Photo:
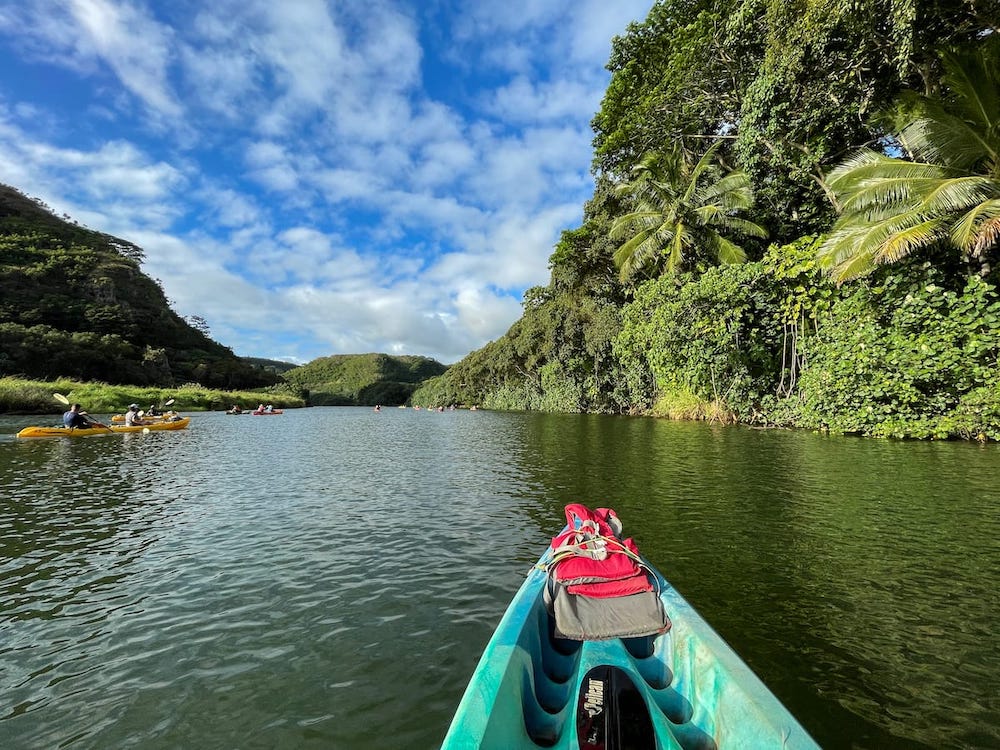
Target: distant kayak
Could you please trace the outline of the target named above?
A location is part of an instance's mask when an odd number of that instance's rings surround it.
[[[283,410],[279,409],[275,409],[271,411],[260,411],[256,410],[249,413],[255,416],[278,415],[283,414]]]
[[[699,748],[818,750],[818,746],[784,706],[660,573],[638,554],[630,539],[621,539],[621,524],[610,510],[618,529],[577,538],[568,524],[528,574],[489,641],[454,716],[441,749],[535,750],[540,747],[568,750],[643,750]],[[634,562],[638,573],[628,570]]]
[[[166,421],[160,421],[145,425],[129,426],[114,424],[108,427],[97,427],[77,428],[32,426],[26,427],[17,433],[16,438],[43,438],[66,437],[72,438],[123,433],[141,433],[145,431],[168,431],[184,429],[190,424],[190,416]]]

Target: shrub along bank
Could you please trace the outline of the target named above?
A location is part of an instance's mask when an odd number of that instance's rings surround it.
[[[160,406],[172,398],[174,402],[169,408],[179,411],[205,411],[226,410],[236,403],[245,409],[254,408],[262,401],[280,408],[298,408],[306,405],[303,398],[280,388],[273,388],[262,391],[232,391],[208,389],[197,385],[186,385],[173,389],[168,389],[114,385],[92,382],[87,383],[63,379],[52,381],[36,381],[4,376],[0,381],[0,413],[51,414],[64,412],[66,407],[54,398],[54,393],[59,393],[80,404],[89,412],[99,414],[123,412],[130,403],[138,403],[144,409],[152,404]]]

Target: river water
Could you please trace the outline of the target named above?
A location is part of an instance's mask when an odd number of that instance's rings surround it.
[[[524,574],[561,526],[566,502],[615,508],[642,550],[826,748],[998,748],[1000,740],[1000,445],[890,442],[621,417],[314,407],[267,417],[195,414],[187,431],[54,440],[15,440],[17,429],[52,418],[0,416],[0,748],[435,748],[440,743],[478,657]]]

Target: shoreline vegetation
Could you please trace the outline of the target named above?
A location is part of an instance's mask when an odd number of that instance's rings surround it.
[[[193,383],[176,388],[153,388],[82,382],[66,379],[40,381],[7,376],[0,378],[0,414],[43,415],[61,414],[66,408],[52,394],[64,394],[74,403],[80,403],[86,411],[96,414],[124,413],[130,403],[161,406],[168,400],[174,400],[169,409],[180,412],[227,411],[235,404],[250,412],[262,401],[271,404],[277,409],[289,409],[328,404],[312,404],[305,398],[273,392],[208,389]],[[661,396],[651,409],[630,412],[629,416],[689,421],[705,421],[726,426],[740,425],[758,429],[799,429],[832,434],[905,439],[940,439],[985,442],[1000,442],[1000,433],[983,425],[983,419],[942,420],[937,428],[921,434],[898,427],[894,433],[873,434],[862,430],[839,429],[825,424],[812,426],[768,423],[755,424],[731,410],[723,399],[704,400],[689,391],[680,390]],[[460,409],[492,409],[502,411],[567,411],[556,409],[523,409],[517,404],[502,404],[488,398],[485,405],[453,404]],[[411,404],[391,405],[432,410],[449,406],[416,399]]]
[[[67,379],[48,381],[31,380],[13,377],[1,377],[0,382],[0,414],[61,414],[67,408],[54,398],[53,393],[65,394],[73,403],[80,403],[86,411],[96,414],[123,413],[131,403],[138,403],[144,409],[153,404],[160,408],[168,400],[173,399],[174,403],[169,408],[176,411],[226,411],[236,404],[245,410],[252,410],[263,401],[281,409],[306,407],[306,399],[285,393],[243,390],[217,390],[190,384],[174,388],[116,385],[98,382],[84,382]]]

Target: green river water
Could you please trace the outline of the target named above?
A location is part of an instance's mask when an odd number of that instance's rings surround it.
[[[617,417],[314,407],[270,417],[195,414],[189,430],[66,440],[15,440],[14,433],[27,424],[53,424],[58,418],[0,416],[0,748],[436,748],[480,654],[524,574],[562,524],[566,502],[614,507],[644,553],[758,674],[824,748],[999,748],[1000,740],[1000,445],[893,442]]]

